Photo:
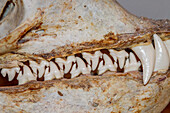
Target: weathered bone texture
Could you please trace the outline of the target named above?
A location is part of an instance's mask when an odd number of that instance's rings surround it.
[[[95,113],[110,113],[112,112],[117,113],[121,112],[122,113],[160,113],[165,107],[169,103],[170,89],[169,90],[170,85],[169,82],[170,78],[163,80],[165,76],[156,76],[159,78],[156,78],[146,86],[143,86],[142,81],[132,78],[124,77],[106,76],[101,77],[86,77],[86,76],[70,80],[59,80],[51,82],[47,82],[34,84],[29,84],[9,89],[1,89],[0,96],[1,97],[0,106],[1,112],[9,112],[16,113],[14,112],[35,113],[88,113],[86,112]]]
[[[0,3],[0,29],[1,33],[0,31],[0,39],[1,39],[8,35],[11,31],[15,29],[21,21],[24,15],[24,11],[23,4],[22,0],[12,0],[14,2],[9,2],[10,0],[1,0]],[[10,6],[8,3],[14,4]],[[9,5],[9,6],[8,10],[7,7],[5,6]]]
[[[22,61],[31,60],[40,61],[40,59],[44,59],[49,60],[56,57],[61,57],[82,52],[83,51],[93,51],[101,49],[112,48],[120,49],[135,46],[141,42],[151,42],[151,37],[153,34],[158,32],[161,38],[167,37],[166,39],[170,37],[170,21],[156,21],[145,18],[139,18],[129,13],[118,4],[116,0],[11,0],[16,4],[13,12],[5,17],[4,20],[0,21],[0,68],[10,67],[15,67]],[[79,112],[90,112],[103,113],[116,112],[126,113],[130,112],[153,113],[160,113],[170,101],[170,78],[168,74],[166,75],[163,74],[158,76],[152,77],[151,81],[145,87],[142,83],[141,79],[130,78],[127,76],[116,76],[115,73],[110,73],[99,77],[85,76],[67,80],[61,80],[41,82],[33,82],[21,86],[0,88],[0,112],[26,112],[43,113],[54,112],[61,113],[68,112],[72,113]],[[0,5],[0,12],[3,8],[6,0],[1,0]],[[7,28],[3,27],[8,23],[9,23]]]

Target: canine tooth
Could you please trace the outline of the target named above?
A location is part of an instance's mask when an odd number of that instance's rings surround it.
[[[124,67],[124,72],[134,71],[138,70],[141,64],[139,60],[138,63],[135,56],[131,51],[129,59],[127,59]]]
[[[144,85],[147,84],[147,83],[149,80],[152,74],[154,68],[155,60],[155,56],[154,49],[152,44],[148,44],[150,45],[138,46],[137,46],[131,49],[137,54],[137,55],[141,61],[142,62],[143,72],[143,81]]]
[[[78,69],[76,68],[76,64],[74,64],[70,73],[71,73],[71,78],[77,77],[80,73]]]
[[[170,61],[168,51],[160,37],[156,34],[153,35],[154,39],[155,49],[156,54],[155,65],[154,71],[167,71],[169,67],[169,63]]]
[[[64,73],[68,73],[70,70],[73,62],[77,61],[76,60],[75,56],[69,56],[68,55],[67,60],[65,64],[65,68]]]
[[[39,72],[38,76],[40,79],[43,75],[45,71],[45,66],[49,66],[49,62],[45,61],[41,61],[41,63],[39,64],[35,63],[37,62],[31,61],[30,62],[30,66],[35,74],[37,75],[37,69]]]
[[[54,62],[50,61],[50,73],[49,71],[49,67],[47,68],[46,69],[44,79],[47,80],[51,80],[55,78],[57,78],[58,79],[63,77],[64,73],[61,73],[60,71]]]
[[[170,57],[170,40],[167,40],[163,42],[165,43],[165,44],[169,54],[169,59]]]
[[[117,64],[115,63],[113,64],[111,59],[110,59],[108,55],[104,54],[103,53],[104,62],[105,60],[105,65],[103,65],[103,61],[100,62],[98,70],[99,70],[99,73],[97,74],[101,74],[108,70],[112,71],[116,71],[117,69]]]
[[[23,76],[20,70],[20,72],[17,78],[19,82],[19,86],[21,84],[23,84],[27,82],[32,80],[36,80],[37,78],[37,77],[33,75],[33,74],[29,68],[28,66],[24,65],[23,68]]]
[[[83,74],[90,74],[91,69],[90,71],[88,67],[87,68],[85,63],[81,58],[77,57],[76,56],[78,67],[78,71]]]

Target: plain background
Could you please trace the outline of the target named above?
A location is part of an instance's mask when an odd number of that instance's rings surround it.
[[[144,16],[149,18],[160,19],[170,19],[170,0],[117,0],[122,6],[132,13],[138,16]]]

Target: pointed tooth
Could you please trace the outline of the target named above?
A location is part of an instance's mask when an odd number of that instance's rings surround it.
[[[49,66],[49,62],[45,61],[41,61],[41,63],[39,64],[34,61],[30,61],[29,64],[30,62],[30,66],[33,71],[33,73],[37,75],[37,73],[39,78],[40,78],[44,75],[45,71],[45,66]],[[38,69],[39,75],[37,72]]]
[[[5,77],[6,77],[7,74],[9,69],[7,69],[3,68],[1,71],[2,76]]]
[[[116,63],[117,61],[117,56],[116,53],[118,52],[112,49],[109,49],[110,54],[113,58]]]
[[[169,60],[170,58],[170,40],[166,40],[165,42],[164,40],[164,44],[165,44],[169,54]]]
[[[102,60],[99,64],[99,69],[98,67],[99,72],[98,73],[99,75],[104,73],[104,72],[108,70],[104,67],[103,62]]]
[[[105,65],[103,65],[103,61],[102,60],[99,64],[99,68],[98,66],[99,73],[97,74],[101,74],[107,71],[108,70],[112,71],[116,71],[117,69],[117,65],[113,64],[112,60],[111,59],[107,54],[103,54],[103,58],[105,62]]]
[[[64,59],[60,58],[56,58],[55,61],[59,66],[62,71],[63,69],[64,64],[65,66],[66,61]]]
[[[99,58],[102,57],[102,53],[100,51],[96,51],[94,55],[91,60],[92,60],[92,70],[94,71],[96,69],[99,62]]]
[[[91,65],[91,61],[92,55],[89,53],[83,52],[82,55],[85,60],[86,60],[89,65]]]
[[[49,66],[49,62],[45,61],[42,61],[40,64],[39,68],[38,66],[39,74],[39,78],[40,78],[44,75],[45,71],[45,66],[49,67],[47,66]]]
[[[24,72],[23,76],[27,77],[29,81],[34,80],[38,79],[37,78],[37,77],[33,75],[33,74],[28,66],[24,65],[23,69],[24,71]]]
[[[73,62],[77,61],[76,60],[75,56],[69,56],[68,55],[67,60],[65,64],[65,68],[64,73],[68,73],[70,70]]]
[[[106,68],[111,71],[116,71],[117,68],[113,63],[111,59],[108,55],[104,54],[103,56],[105,63]]]
[[[76,68],[76,64],[74,64],[70,73],[71,73],[71,78],[73,78],[77,77],[80,73],[78,69]]]
[[[21,71],[20,72],[17,78],[19,82],[19,86],[21,84],[23,84],[27,82],[32,80],[36,80],[37,78],[35,75],[34,76],[28,66],[24,65],[23,68],[23,75]]]
[[[77,57],[76,56],[78,67],[79,72],[83,74],[90,74],[90,70],[87,68],[85,63],[81,58]]]
[[[155,60],[155,56],[154,49],[152,44],[147,45],[139,46],[132,48],[132,49],[136,54],[138,56],[142,63],[143,69],[143,82],[145,86],[148,82],[152,74],[154,68]]]
[[[140,60],[138,63],[135,56],[132,52],[130,52],[130,56],[129,59],[126,60],[126,63],[124,68],[124,72],[134,71],[138,70],[141,65]]]
[[[58,79],[63,78],[64,73],[60,72],[60,71],[54,62],[51,61],[50,64],[50,70],[53,74],[55,77],[56,78]]]
[[[37,69],[38,71],[39,64],[38,64],[34,61],[29,61],[30,66],[35,74],[37,75]]]
[[[124,66],[125,62],[125,58],[129,57],[128,56],[128,53],[124,50],[117,52],[117,57],[119,62],[119,66],[121,70]]]
[[[153,35],[154,39],[155,49],[156,54],[155,65],[154,71],[167,71],[169,68],[169,64],[170,60],[169,56],[168,51],[160,37],[156,34]]]
[[[25,82],[29,82],[28,81],[26,77],[23,77],[22,71],[20,71],[17,78],[18,82],[18,85],[21,85],[27,83]]]
[[[17,67],[10,69],[10,70],[8,74],[8,80],[11,81],[13,80],[16,74],[16,72],[19,73],[20,68],[18,67]]]

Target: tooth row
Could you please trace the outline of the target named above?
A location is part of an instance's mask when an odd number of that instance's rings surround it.
[[[7,69],[3,68],[1,71],[2,76],[5,77],[8,75],[8,80],[12,82],[17,72],[18,76],[17,79],[19,82],[19,84],[23,84],[29,81],[44,77],[44,80],[60,79],[64,77],[64,74],[70,73],[72,78],[79,76],[81,74],[89,74],[93,71],[97,71],[99,75],[109,70],[110,71],[117,71],[118,67],[121,69],[124,69],[124,72],[134,71],[138,70],[142,63],[143,71],[143,80],[144,84],[147,84],[151,76],[153,71],[165,72],[169,69],[170,59],[170,40],[163,42],[158,35],[155,34],[153,35],[154,39],[155,50],[152,44],[134,47],[132,49],[141,61],[137,61],[135,56],[134,53],[130,52],[129,54],[125,51],[124,50],[120,51],[116,51],[112,49],[109,49],[109,55],[108,55],[104,53],[104,55],[101,51],[97,51],[93,54],[88,53],[84,52],[82,54],[83,59],[79,57],[73,56],[68,56],[66,60],[61,58],[56,58],[54,62],[53,61],[47,62],[48,61],[43,61],[39,64],[34,61],[29,61],[29,66],[25,65],[23,66],[23,70],[22,70],[18,67]],[[83,61],[86,60],[86,63]]]

